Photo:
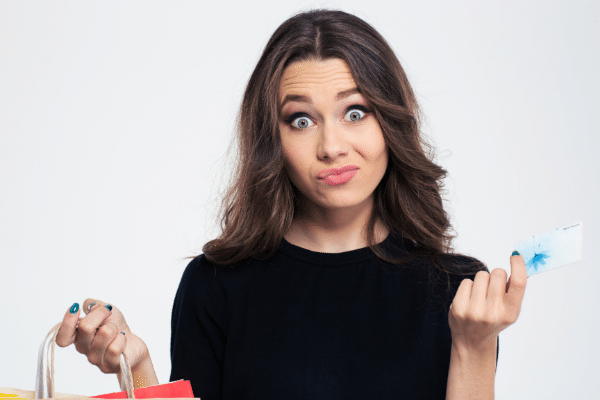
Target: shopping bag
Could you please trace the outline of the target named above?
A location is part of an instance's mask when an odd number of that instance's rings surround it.
[[[194,400],[192,390],[189,381],[183,380],[142,388],[134,389],[130,365],[124,354],[121,354],[120,362],[121,392],[111,393],[106,395],[92,396],[78,395],[55,392],[54,387],[54,353],[56,345],[56,336],[61,322],[51,329],[40,347],[38,358],[35,391],[22,390],[13,388],[0,387],[0,400],[35,400],[48,399],[87,400],[91,398],[102,398],[113,399],[117,398],[138,399],[169,399],[173,400],[185,398]]]
[[[193,394],[190,382],[187,380],[179,380],[170,383],[134,389],[134,393],[135,399],[170,399],[175,398],[179,399],[184,398],[193,398]],[[112,399],[128,399],[126,390],[102,395],[92,396],[89,398]],[[1,400],[10,400],[8,399],[0,399]]]

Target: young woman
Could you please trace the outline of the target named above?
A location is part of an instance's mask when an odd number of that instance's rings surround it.
[[[195,397],[209,399],[279,399],[450,398],[492,398],[500,332],[517,320],[526,284],[526,272],[522,257],[512,254],[510,281],[501,267],[491,272],[478,260],[452,252],[449,218],[442,207],[441,186],[447,171],[430,161],[419,131],[420,117],[417,101],[399,61],[385,40],[367,22],[341,11],[315,10],[296,15],[282,24],[271,37],[247,85],[238,119],[239,161],[234,181],[223,203],[221,236],[205,244],[203,254],[193,259],[184,272],[172,309],[171,380],[190,379]],[[72,343],[105,373],[117,373],[119,355],[124,352],[131,364],[137,387],[158,384],[146,344],[130,331],[120,310],[98,300],[87,299],[82,306],[87,315],[79,320],[76,305],[66,314],[56,342],[63,347]]]

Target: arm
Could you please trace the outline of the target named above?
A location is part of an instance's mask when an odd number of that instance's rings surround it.
[[[527,275],[525,262],[518,252],[514,252],[510,259],[511,267],[511,275],[507,284],[506,279],[506,272],[498,267],[490,273],[482,270],[476,273],[474,281],[467,279],[462,280],[449,310],[449,323],[452,335],[451,353],[446,400],[469,399],[494,399],[494,385],[495,375],[494,356],[499,345],[498,334],[518,319],[527,282]]]
[[[223,369],[227,327],[223,294],[219,284],[214,267],[202,255],[191,261],[183,274],[174,301],[171,324],[171,343],[170,347],[171,361],[171,368],[170,381],[182,379],[189,380],[195,397],[205,400],[222,398]]]
[[[446,400],[465,399],[494,399],[494,392],[497,339],[480,349],[469,349],[463,346],[453,343],[451,349],[450,365],[448,378]]]

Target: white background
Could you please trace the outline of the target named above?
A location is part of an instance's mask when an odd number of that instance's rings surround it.
[[[446,205],[458,235],[456,249],[484,261],[490,269],[503,268],[510,272],[509,257],[516,240],[583,220],[584,225],[583,262],[530,277],[519,321],[502,333],[496,384],[497,399],[593,399],[600,393],[600,340],[600,269],[598,252],[600,213],[600,9],[598,1],[369,1],[289,2],[256,0],[230,3],[130,1],[78,2],[1,1],[0,9],[0,385],[33,390],[38,349],[48,330],[61,320],[71,305],[91,297],[112,303],[122,310],[132,330],[147,342],[160,383],[168,383],[171,309],[187,256],[199,255],[203,244],[217,235],[216,208],[228,167],[226,156],[243,90],[266,42],[275,29],[294,13],[316,7],[336,8],[353,13],[374,26],[390,43],[404,67],[429,121],[424,129],[436,145],[439,163],[448,170]],[[72,346],[56,350],[56,387],[59,392],[93,395],[119,390],[115,375],[104,375]]]

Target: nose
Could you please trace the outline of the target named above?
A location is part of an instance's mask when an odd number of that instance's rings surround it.
[[[317,151],[317,155],[320,160],[336,160],[337,158],[348,154],[349,145],[346,143],[343,128],[338,126],[334,123],[325,122],[322,126],[320,134],[320,139]]]

